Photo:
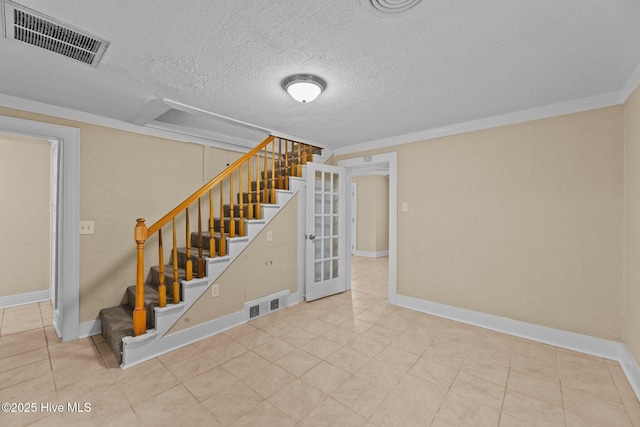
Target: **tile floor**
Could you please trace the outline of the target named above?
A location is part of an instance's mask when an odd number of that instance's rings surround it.
[[[387,305],[387,259],[353,258],[353,290],[311,303],[302,303],[122,371],[100,336],[60,344],[51,325],[52,311],[49,302],[0,310],[0,402],[36,403],[36,413],[0,413],[0,425],[144,425],[321,426],[587,426],[640,427],[640,404],[617,362],[581,354]],[[68,412],[68,403],[91,404],[91,412]],[[55,405],[62,404],[64,412],[53,412]]]

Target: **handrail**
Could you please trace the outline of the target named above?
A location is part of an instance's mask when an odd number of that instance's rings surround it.
[[[137,218],[134,230],[134,237],[137,247],[135,307],[133,311],[133,331],[136,336],[146,333],[146,309],[144,301],[144,251],[145,243],[154,233],[159,232],[158,245],[159,265],[158,270],[160,284],[158,288],[160,308],[167,304],[162,235],[162,228],[171,222],[173,242],[172,255],[172,300],[174,305],[180,302],[180,293],[176,231],[176,216],[186,211],[186,243],[185,280],[192,280],[193,261],[191,259],[191,237],[189,218],[189,207],[198,200],[197,244],[198,254],[197,277],[203,277],[205,264],[203,252],[201,198],[209,193],[209,249],[211,258],[215,257],[216,249],[216,238],[218,242],[218,252],[221,257],[226,255],[226,237],[232,238],[236,236],[235,220],[239,221],[238,233],[241,237],[245,234],[244,219],[261,219],[261,204],[275,203],[276,189],[289,189],[289,175],[301,176],[302,166],[312,159],[312,155],[316,146],[271,135],[245,154],[148,228],[143,218]],[[219,185],[220,217],[217,229],[218,236],[214,238],[213,199],[213,189]],[[239,198],[237,219],[235,213],[233,184],[237,170]],[[247,210],[244,209],[243,165],[247,162]],[[256,166],[255,203],[253,197],[251,163],[254,157]],[[223,205],[223,184],[228,185],[230,201],[229,205]],[[229,227],[225,235],[225,207],[229,207]],[[268,150],[268,144],[272,144],[270,154]],[[261,157],[263,161],[262,172],[260,166]],[[271,162],[267,163],[267,157],[271,157]],[[276,152],[276,138],[279,144]],[[297,148],[297,157],[293,148]],[[285,147],[283,152],[282,146],[283,142]]]
[[[261,143],[243,156],[194,193],[155,223],[148,227],[148,237],[153,235],[156,231],[168,223],[169,221],[180,213],[211,189],[225,178],[235,171],[238,166],[242,164],[275,139],[274,134],[268,137]]]

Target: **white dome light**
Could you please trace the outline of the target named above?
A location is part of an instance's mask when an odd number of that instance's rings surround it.
[[[326,82],[322,79],[316,76],[304,74],[299,74],[288,77],[282,81],[282,87],[297,101],[303,103],[310,102],[317,98],[326,87]]]

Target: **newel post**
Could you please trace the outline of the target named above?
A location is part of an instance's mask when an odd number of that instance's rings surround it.
[[[144,306],[144,247],[148,232],[144,219],[138,217],[134,232],[134,236],[137,246],[137,260],[136,283],[136,287],[135,308],[133,314],[133,331],[135,336],[136,336],[146,333],[146,310]]]

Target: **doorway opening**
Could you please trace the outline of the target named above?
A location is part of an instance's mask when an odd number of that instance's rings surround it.
[[[372,259],[377,259],[380,254],[378,262],[383,263],[387,258],[388,282],[388,301],[391,305],[396,303],[397,293],[397,152],[388,153],[343,160],[339,161],[337,165],[347,168],[347,184],[349,189],[359,176],[367,176],[388,177],[388,253],[381,251],[364,251],[361,255],[373,255]],[[351,218],[354,208],[352,198],[349,198],[349,203],[347,207],[347,218]],[[348,247],[352,247],[351,237],[352,233],[352,221],[347,221],[349,228],[346,234],[350,241]],[[347,258],[349,274],[352,270],[351,255]],[[358,199],[362,198],[362,186],[358,186]],[[355,207],[359,212],[359,217],[362,218],[362,204],[359,209]],[[358,256],[358,250],[356,246],[354,255]],[[356,219],[356,226],[362,226]],[[362,239],[358,238],[357,243]]]
[[[51,284],[50,297],[53,302],[53,326],[64,342],[77,339],[79,335],[79,129],[4,116],[0,116],[0,129],[1,133],[49,141],[52,145],[51,192],[55,194],[49,199],[55,201],[51,206],[51,219],[54,224],[50,227],[51,239],[50,260],[33,260],[33,262],[51,262]],[[28,192],[24,197],[29,197]]]

